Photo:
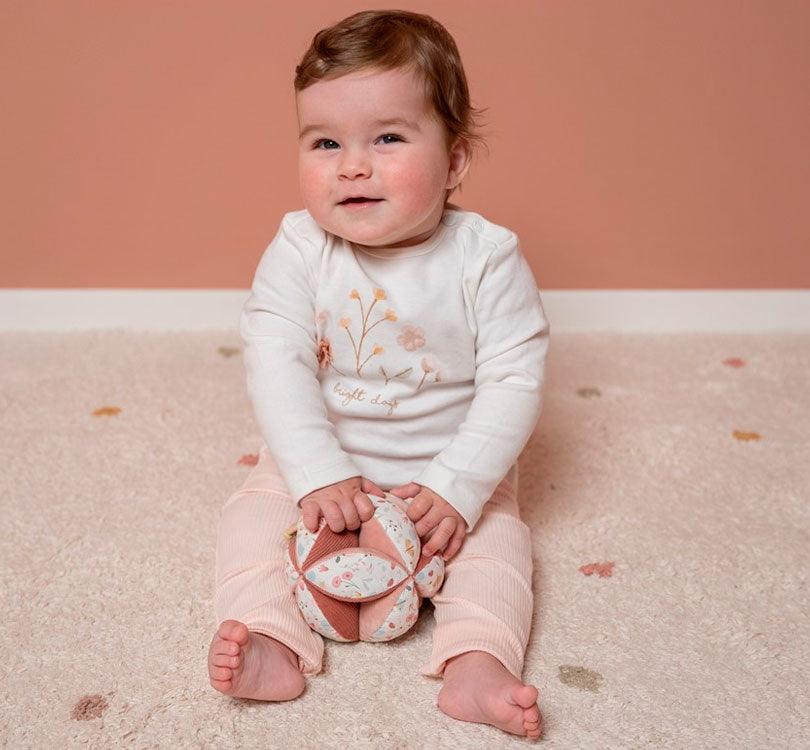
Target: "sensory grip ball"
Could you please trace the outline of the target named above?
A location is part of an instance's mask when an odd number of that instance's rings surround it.
[[[308,531],[301,518],[289,540],[286,570],[290,585],[294,586],[295,598],[306,621],[313,630],[330,639],[347,642],[359,640],[377,642],[392,640],[406,632],[415,624],[423,598],[431,598],[439,589],[444,579],[444,560],[439,554],[428,558],[421,555],[421,544],[413,522],[406,516],[406,502],[388,492],[384,498],[368,495],[375,508],[375,515],[354,531],[333,532],[322,517],[317,532]]]

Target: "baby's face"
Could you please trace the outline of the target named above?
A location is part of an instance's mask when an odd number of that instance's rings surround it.
[[[444,126],[436,117],[413,73],[402,68],[388,71],[357,71],[332,80],[316,82],[296,95],[299,129],[299,184],[304,205],[319,225],[329,232],[364,246],[409,246],[427,239],[437,227],[443,212],[446,188],[453,188],[460,180],[460,176],[450,169],[451,160],[446,143]],[[346,198],[356,195],[375,200],[363,203],[342,203]],[[397,119],[405,122],[383,122]]]

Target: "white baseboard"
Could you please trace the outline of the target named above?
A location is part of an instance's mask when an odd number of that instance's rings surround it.
[[[553,332],[594,331],[637,332],[724,332],[743,333],[784,331],[810,332],[810,290],[547,290],[540,293]],[[240,311],[248,294],[248,290],[114,289],[0,289],[0,331],[57,331],[111,329],[162,331],[218,329],[237,329]]]

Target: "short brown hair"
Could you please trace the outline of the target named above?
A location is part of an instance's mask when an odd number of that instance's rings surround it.
[[[401,10],[369,10],[359,12],[317,32],[295,71],[294,89],[299,92],[320,80],[328,80],[363,69],[391,70],[397,68],[412,68],[424,82],[426,93],[436,115],[445,127],[448,149],[458,138],[472,151],[474,146],[487,146],[484,138],[476,132],[478,116],[487,110],[472,108],[466,77],[456,43],[444,26],[428,15]]]

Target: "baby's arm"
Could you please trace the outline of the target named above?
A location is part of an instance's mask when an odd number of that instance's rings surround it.
[[[451,504],[465,518],[468,532],[472,531],[486,502],[518,457],[533,431],[540,413],[549,328],[531,270],[520,252],[518,237],[514,233],[491,253],[481,278],[474,303],[474,318],[477,324],[475,394],[465,418],[450,443],[413,479],[414,483],[427,487]]]
[[[328,417],[317,377],[318,368],[314,302],[317,276],[321,254],[317,236],[310,237],[312,229],[299,230],[292,213],[285,216],[275,237],[265,251],[258,265],[251,291],[240,318],[240,333],[245,344],[244,359],[247,377],[247,389],[261,433],[295,501],[299,501],[313,491],[360,474],[350,456],[342,450]]]

